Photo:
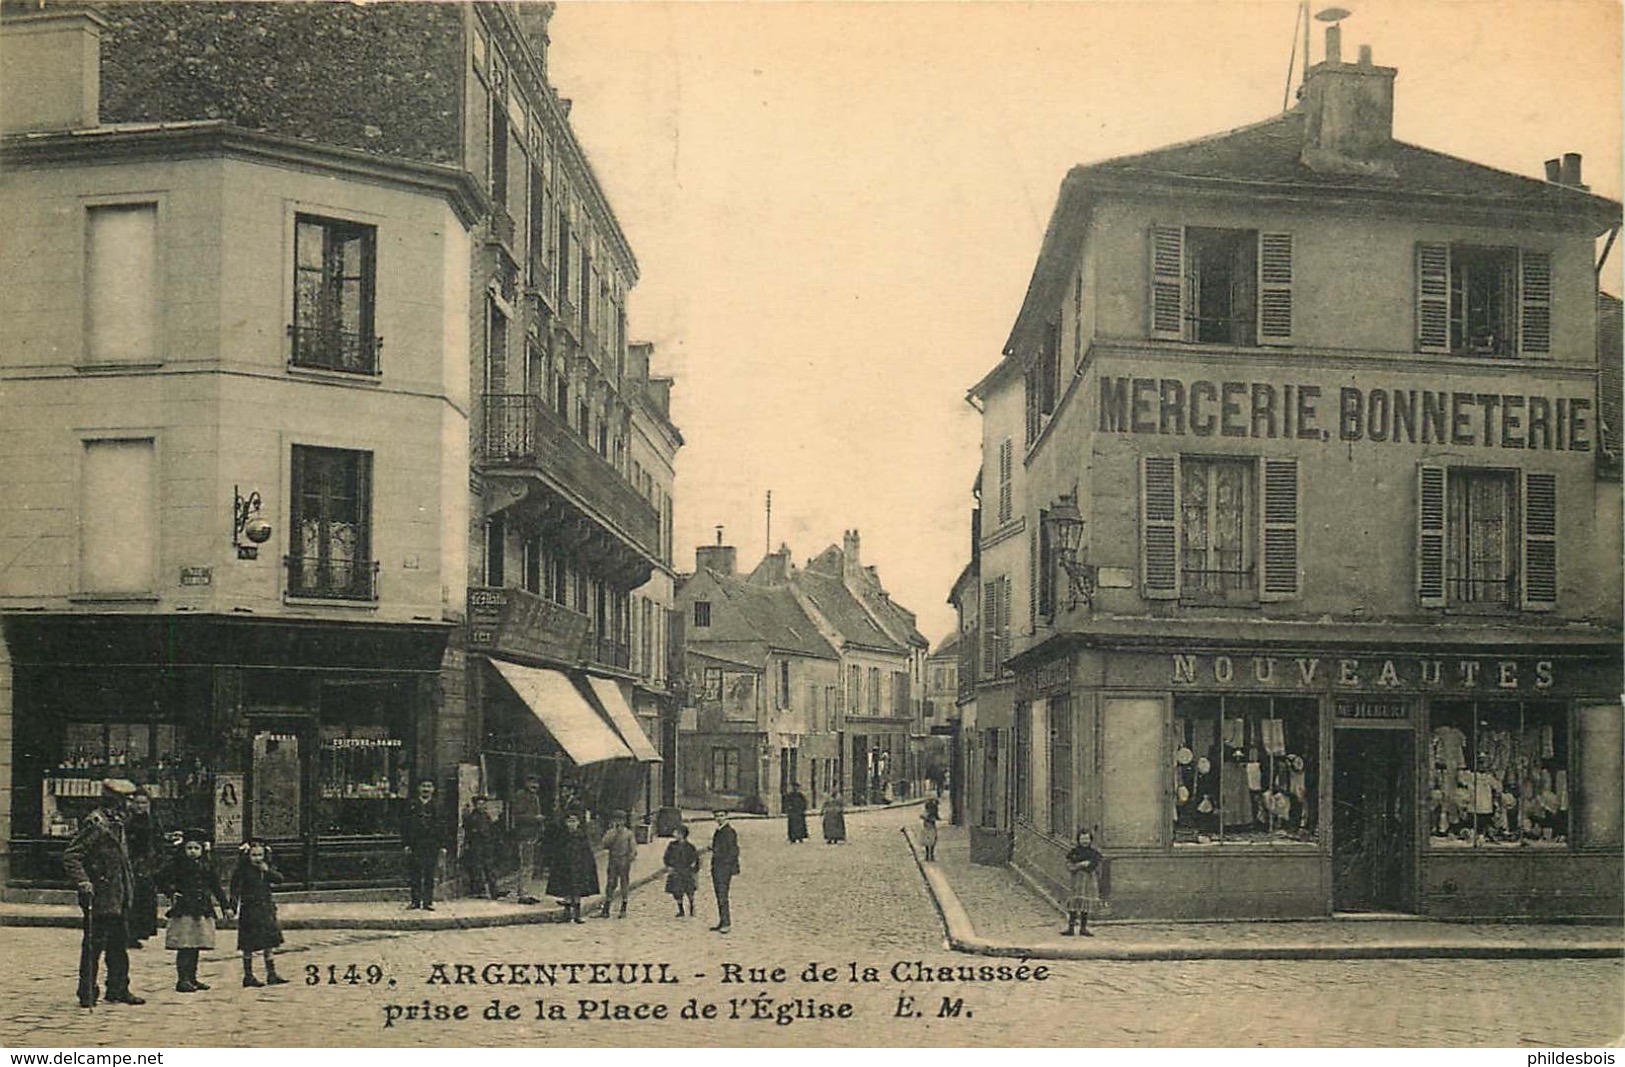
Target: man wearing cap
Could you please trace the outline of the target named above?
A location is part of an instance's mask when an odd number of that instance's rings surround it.
[[[463,815],[463,857],[469,880],[471,893],[477,895],[483,891],[494,901],[504,894],[498,888],[495,870],[496,828],[486,808],[488,798],[482,795],[472,797],[470,809]]]
[[[637,850],[636,837],[628,825],[630,818],[630,812],[616,812],[611,817],[611,827],[602,838],[601,847],[607,851],[607,873],[601,912],[601,917],[606,918],[610,917],[611,905],[618,886],[621,894],[619,917],[625,918],[627,913],[631,871]]]
[[[731,918],[729,894],[732,878],[740,872],[738,840],[736,831],[728,822],[728,812],[719,810],[714,813],[717,826],[711,841],[711,873],[714,891],[716,895],[719,918],[717,925],[710,929],[720,933],[729,933],[731,926]]]
[[[128,916],[133,901],[134,874],[127,850],[123,826],[127,804],[138,788],[125,779],[107,779],[102,782],[100,807],[85,818],[62,858],[66,875],[77,886],[79,902],[86,919],[79,974],[78,999],[81,1007],[92,1008],[98,999],[97,974],[101,957],[106,958],[106,1002],[138,1005],[146,1002],[129,991]]]

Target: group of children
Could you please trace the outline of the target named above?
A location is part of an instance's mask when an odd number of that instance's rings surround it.
[[[209,836],[202,830],[188,830],[180,835],[173,854],[158,874],[158,888],[171,897],[164,947],[176,952],[176,992],[191,993],[211,988],[197,977],[201,951],[215,948],[217,912],[237,915],[237,945],[242,958],[244,988],[284,984],[289,980],[277,974],[272,953],[283,941],[271,888],[283,879],[272,863],[271,849],[263,841],[250,839],[240,846],[238,862],[230,880],[229,895],[223,891],[208,854]],[[265,977],[262,981],[254,972],[253,957],[258,952],[263,958]]]

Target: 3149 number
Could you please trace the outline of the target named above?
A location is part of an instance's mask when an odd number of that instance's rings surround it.
[[[386,977],[384,969],[375,963],[362,967],[353,963],[347,966],[333,964],[325,965],[309,964],[305,966],[305,984],[310,986],[347,984],[352,985],[376,985],[384,981]]]

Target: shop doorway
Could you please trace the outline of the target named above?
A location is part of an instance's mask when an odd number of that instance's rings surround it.
[[[313,741],[312,721],[305,717],[254,717],[250,721],[251,759],[247,781],[247,830],[252,836],[266,840],[281,859],[283,875],[294,881],[307,882],[311,875],[313,838],[308,832],[309,762]]]
[[[1351,912],[1414,911],[1415,783],[1412,734],[1408,729],[1338,728],[1334,734],[1333,766],[1332,885],[1334,910]]]

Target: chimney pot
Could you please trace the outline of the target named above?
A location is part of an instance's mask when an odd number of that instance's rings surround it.
[[[1582,157],[1580,153],[1574,152],[1569,152],[1562,155],[1561,166],[1561,183],[1575,188],[1582,188]]]
[[[80,4],[61,4],[47,8],[41,4],[17,13],[8,12],[0,26],[5,62],[0,65],[0,132],[8,133],[56,131],[93,128],[99,125],[100,34],[107,21],[91,7]]]
[[[1547,159],[1544,163],[1545,173],[1545,177],[1548,182],[1557,183],[1561,182],[1562,176],[1561,170],[1562,162],[1560,158]]]
[[[1362,44],[1359,48],[1359,66],[1370,68],[1373,64],[1373,50],[1371,45],[1367,44]]]
[[[1325,34],[1325,62],[1332,64],[1341,63],[1341,34],[1339,24],[1333,23],[1327,26]]]

